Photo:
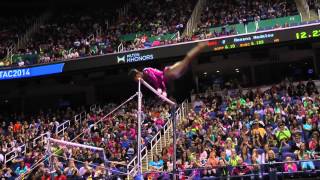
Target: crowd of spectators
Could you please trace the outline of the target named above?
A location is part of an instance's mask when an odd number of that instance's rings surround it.
[[[26,167],[30,167],[32,163],[37,159],[41,158],[43,155],[42,147],[35,147],[33,144],[33,140],[37,137],[46,132],[49,131],[55,132],[55,130],[58,125],[66,120],[72,119],[72,117],[82,109],[73,110],[70,108],[63,110],[59,110],[55,111],[49,110],[45,112],[41,111],[32,115],[16,114],[6,117],[1,116],[0,139],[0,162],[1,166],[0,171],[0,178],[11,178],[24,172],[27,170],[24,166],[16,169],[15,164],[19,163],[24,157]],[[15,152],[19,156],[11,162],[6,163],[7,160],[12,157]],[[26,150],[27,154],[25,158],[23,155],[24,148],[23,145],[26,145]],[[5,154],[13,151],[14,152],[5,158]]]
[[[43,24],[38,32],[32,36],[26,47],[15,52],[16,56],[13,61],[13,65],[22,66],[39,63],[48,63],[56,61],[75,59],[83,57],[112,53],[118,51],[118,46],[122,43],[121,51],[137,50],[152,47],[195,40],[237,34],[235,27],[229,29],[223,28],[218,32],[210,32],[208,28],[240,23],[286,16],[296,14],[297,10],[294,2],[289,0],[283,0],[279,1],[271,0],[266,1],[258,0],[254,1],[240,0],[216,1],[209,1],[202,14],[199,26],[192,36],[182,36],[182,34],[197,2],[196,0],[186,2],[182,0],[167,0],[163,2],[159,0],[154,1],[138,0],[128,1],[126,14],[118,18],[114,23],[110,23],[110,18],[112,19],[115,13],[107,12],[100,8],[89,8],[85,7],[75,10],[63,8],[63,10],[54,12],[52,17],[44,24]],[[123,41],[121,36],[135,33],[137,37],[133,40]],[[6,45],[0,45],[0,52],[3,57],[6,53],[5,49]],[[162,38],[169,33],[172,37]],[[7,32],[19,32],[14,29]],[[178,31],[181,36],[176,35]],[[19,30],[25,30],[23,27]]]
[[[178,31],[182,32],[190,16],[196,1],[185,3],[182,1],[175,1],[169,0],[165,3],[158,1],[152,1],[139,0],[139,1],[129,1],[129,9],[126,15],[118,19],[115,24],[110,24],[109,20],[114,14],[105,13],[103,9],[96,9],[69,10],[65,10],[61,12],[56,12],[45,24],[41,26],[39,31],[32,37],[24,49],[20,49],[16,52],[19,57],[15,60],[15,65],[23,66],[36,63],[48,63],[56,61],[74,59],[82,57],[112,53],[118,51],[117,49],[121,42],[121,36],[131,33],[146,32],[151,32],[151,36],[160,36],[170,33],[174,33]],[[123,42],[124,50],[135,50],[159,45],[177,43],[177,38],[172,41],[157,40],[154,42],[150,42],[143,36],[139,36],[133,41]],[[25,55],[36,55],[33,59],[25,58]]]
[[[102,54],[111,53],[115,51],[114,47],[116,47],[119,42],[117,42],[117,36],[111,31],[104,29],[107,25],[111,15],[107,12],[105,12],[101,9],[82,8],[76,10],[64,9],[60,11],[56,11],[48,21],[41,26],[38,32],[34,34],[24,49],[20,49],[19,52],[23,54],[37,54],[39,59],[39,63],[49,63],[54,61],[71,59]],[[25,62],[25,64],[31,63],[33,62]]]
[[[284,82],[279,85],[274,85],[266,89],[252,89],[244,90],[238,89],[219,92],[214,92],[209,88],[205,94],[197,95],[192,104],[192,109],[186,119],[178,125],[177,156],[177,165],[180,179],[187,179],[191,177],[195,179],[225,176],[242,176],[249,175],[248,180],[252,174],[256,178],[263,176],[268,177],[275,176],[279,172],[284,172],[286,177],[317,176],[315,170],[320,168],[320,134],[319,105],[320,101],[318,89],[313,81],[309,81],[305,84],[300,82],[296,85]],[[172,159],[173,151],[172,145],[163,149],[161,154],[156,155],[150,163],[151,171],[172,171]],[[151,172],[145,176],[155,179],[169,177],[168,173]],[[300,171],[301,174],[294,174]]]
[[[49,165],[49,161],[46,150],[47,146],[45,142],[40,139],[34,143],[33,139],[47,132],[51,132],[51,137],[57,139],[103,148],[105,151],[107,162],[107,168],[102,154],[88,149],[59,144],[51,143],[52,159],[55,172],[54,176],[59,179],[61,175],[70,178],[76,178],[80,179],[85,177],[100,178],[108,176],[123,176],[127,171],[127,163],[135,156],[136,150],[136,141],[137,135],[136,118],[137,110],[135,102],[129,102],[127,105],[123,106],[116,112],[105,119],[100,123],[95,123],[116,107],[116,105],[111,103],[105,106],[101,112],[89,112],[83,121],[71,121],[71,125],[65,130],[65,133],[56,134],[56,127],[67,120],[74,120],[75,111],[69,108],[65,111],[58,111],[54,113],[40,113],[39,115],[31,117],[16,117],[17,121],[12,123],[2,125],[1,144],[1,151],[0,158],[2,166],[0,173],[0,177],[11,179],[15,177],[27,174],[31,172],[29,177],[35,179],[48,179],[50,175]],[[143,141],[143,146],[146,146],[157,132],[161,129],[169,116],[169,107],[162,102],[156,102],[155,100],[145,101],[146,105],[144,108],[142,133]],[[11,150],[15,150],[18,155],[10,162],[4,164],[4,155]],[[27,143],[26,154],[20,146]],[[31,120],[21,122],[20,119],[29,119]]]
[[[320,8],[320,1],[318,0],[307,0],[308,6],[309,4],[309,9],[312,10],[316,11],[314,12],[317,13],[318,13],[318,11]]]
[[[165,2],[160,0],[150,1],[140,0],[137,0],[129,2],[129,8],[127,16],[120,19],[118,23],[118,28],[122,34],[127,34],[139,32],[151,32],[152,35],[156,36],[163,35],[169,33],[174,33],[180,31],[181,33],[190,17],[194,7],[197,1],[193,0],[186,2],[182,0],[165,0]]]
[[[199,25],[202,28],[207,28],[223,26],[233,24],[245,23],[262,20],[283,17],[287,16],[296,15],[298,12],[294,1],[290,0],[256,0],[252,1],[248,0],[237,0],[217,1],[209,0],[207,5],[201,17],[201,21]]]
[[[230,30],[224,27],[221,28],[221,31],[217,31],[215,30],[212,32],[207,28],[198,27],[196,31],[194,33],[194,38],[201,39],[205,39],[219,37],[232,35],[236,35],[237,33],[235,26],[234,28],[233,26]]]
[[[1,28],[0,29],[0,59],[2,59],[6,57],[7,53],[7,48],[11,46],[16,43],[17,43],[18,39],[19,38],[24,34],[26,29],[32,24],[35,19],[35,15],[26,16],[22,16],[16,15],[18,16],[11,16],[9,17],[5,16],[1,16],[0,19]]]

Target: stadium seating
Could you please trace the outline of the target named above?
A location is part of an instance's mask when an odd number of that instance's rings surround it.
[[[46,170],[48,163],[47,159],[44,161],[46,144],[43,138],[47,136],[46,132],[51,132],[53,138],[66,140],[93,146],[105,148],[107,159],[112,162],[118,163],[109,165],[113,167],[114,172],[108,175],[116,174],[121,175],[127,172],[126,165],[135,155],[136,149],[136,130],[135,119],[136,103],[129,103],[111,116],[105,118],[102,122],[93,126],[96,122],[100,120],[109,112],[115,108],[115,104],[108,104],[104,106],[103,111],[92,111],[88,113],[83,112],[76,115],[76,112],[69,108],[65,111],[58,111],[54,113],[41,113],[29,119],[36,119],[31,122],[24,121],[21,125],[19,120],[23,117],[17,117],[17,122],[8,124],[8,132],[3,129],[2,136],[2,145],[1,156],[3,157],[8,154],[5,159],[1,159],[3,164],[5,160],[6,167],[1,170],[11,167],[10,172],[5,176],[12,178],[27,173],[27,169],[34,169],[30,175],[38,177],[40,172],[41,177]],[[153,100],[149,100],[146,107],[149,111],[145,111],[144,116],[145,117],[142,130],[143,143],[145,147],[159,129],[160,131],[169,115],[169,110],[164,106],[162,102],[156,102]],[[67,167],[67,162],[64,157],[74,158],[75,162],[79,170],[83,166],[85,161],[89,161],[91,168],[99,168],[102,161],[102,157],[93,152],[81,150],[80,151],[75,148],[70,147],[66,149],[58,145],[53,145],[53,151],[55,154],[55,163]],[[33,168],[36,162],[44,162],[44,166],[40,168],[38,167]],[[63,122],[72,121],[62,128],[60,128]],[[13,139],[12,144],[7,144],[6,139]],[[20,167],[20,162],[24,162],[26,169]],[[86,129],[91,129],[88,133]],[[72,176],[68,173],[64,175]],[[72,154],[70,154],[70,149],[72,150]],[[81,113],[82,117],[78,118]]]
[[[207,6],[203,11],[198,27],[192,36],[182,36],[185,28],[197,1],[193,0],[187,2],[179,0],[177,1],[167,0],[165,4],[161,1],[153,1],[140,0],[136,1],[129,1],[127,5],[128,9],[126,15],[120,18],[112,24],[108,24],[108,19],[112,18],[112,14],[105,13],[102,9],[63,10],[55,12],[51,19],[48,20],[30,40],[24,49],[17,50],[11,60],[12,66],[23,66],[31,64],[44,63],[48,63],[56,61],[67,60],[121,51],[136,50],[169,44],[221,36],[246,33],[275,28],[280,26],[285,27],[292,25],[296,25],[301,23],[301,18],[298,14],[294,1],[290,0],[273,1],[273,0],[264,1],[230,0],[221,2],[208,0]],[[1,45],[0,54],[3,58],[6,54],[5,47],[8,45]],[[5,65],[2,61],[1,66]]]
[[[320,168],[319,115],[319,98],[318,89],[311,80],[305,84],[300,83],[295,85],[291,83],[286,83],[261,89],[257,88],[255,89],[251,88],[244,90],[234,90],[215,92],[209,89],[205,94],[197,95],[192,104],[192,109],[187,118],[178,128],[179,134],[177,145],[177,164],[179,175],[179,179],[187,179],[188,177],[210,179],[219,178],[223,176],[247,175],[250,179],[258,176],[267,178],[273,175],[281,177],[288,176],[292,178],[318,176],[320,172],[315,170]],[[150,161],[150,165],[155,164],[160,165],[165,171],[172,166],[172,152],[169,154],[171,148],[164,150],[162,154],[158,154],[159,158]],[[167,174],[154,172],[146,174],[146,177],[162,177]],[[290,166],[292,169],[287,168],[290,161],[299,161],[303,162],[294,162]],[[307,161],[311,166],[304,165]]]
[[[7,53],[6,49],[16,43],[17,43],[18,39],[24,34],[26,29],[31,25],[35,19],[36,15],[32,15],[32,13],[29,13],[29,16],[23,15],[8,16],[7,15],[1,16],[0,21],[1,26],[0,31],[0,60],[6,57]]]
[[[202,14],[200,22],[198,31],[203,32],[209,33],[213,33],[213,37],[222,32],[222,35],[227,34],[241,34],[245,33],[256,32],[257,30],[264,29],[268,27],[272,28],[278,25],[283,27],[287,24],[300,23],[301,21],[300,16],[294,16],[299,14],[296,7],[294,1],[271,1],[273,0],[265,1],[248,1],[244,0],[240,1],[233,0],[225,1],[211,1],[209,0],[205,9]],[[221,30],[222,27],[226,28],[226,30]],[[244,28],[246,24],[247,28]],[[258,23],[257,25],[255,21]]]

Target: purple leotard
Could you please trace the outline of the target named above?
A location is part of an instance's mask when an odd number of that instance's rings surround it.
[[[153,68],[144,68],[143,71],[143,75],[144,79],[150,83],[155,89],[160,89],[165,92],[166,92],[166,87],[167,79],[164,75],[164,73],[167,69],[167,66],[163,71]]]

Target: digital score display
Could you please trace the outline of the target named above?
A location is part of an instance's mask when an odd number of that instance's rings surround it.
[[[320,37],[320,30],[314,30],[311,32],[304,31],[298,32],[296,34],[296,39],[303,39],[312,38],[316,38]]]
[[[301,26],[283,29],[280,28],[267,31],[262,31],[257,33],[253,33],[244,35],[239,35],[231,36],[223,38],[219,38],[209,41],[208,44],[211,50],[216,51],[228,50],[238,48],[247,47],[258,46],[275,43],[285,42],[297,40],[316,38],[320,38],[320,24],[316,25],[309,25],[302,27]]]

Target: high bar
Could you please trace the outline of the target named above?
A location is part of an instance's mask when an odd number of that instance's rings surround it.
[[[139,79],[141,83],[154,93],[160,97],[162,99],[170,104],[174,106],[175,105],[177,104],[166,97],[162,95],[150,85],[142,79],[141,78]]]

